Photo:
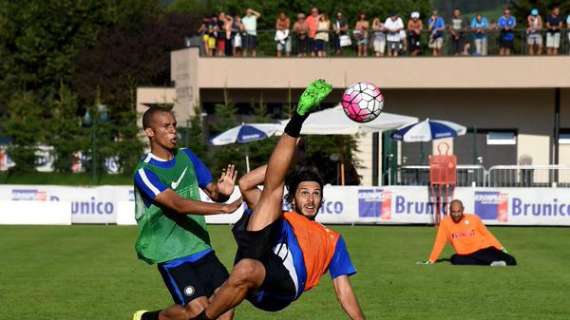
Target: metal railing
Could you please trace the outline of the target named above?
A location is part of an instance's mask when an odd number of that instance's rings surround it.
[[[491,167],[488,171],[486,186],[491,187],[570,187],[570,167],[562,165],[499,165]]]
[[[339,48],[340,41],[339,35],[334,32],[329,32],[329,41],[325,42],[323,51],[329,56],[338,56],[353,57],[357,55],[357,39],[354,35],[353,30],[349,30],[346,34],[350,37],[352,44],[346,47]],[[256,57],[276,56],[278,44],[275,40],[275,30],[258,30],[256,41]],[[307,56],[310,57],[314,47],[315,42],[303,43],[293,32],[282,46],[283,50],[283,57],[288,56],[297,57],[304,46],[309,46]],[[516,29],[514,33],[514,38],[512,55],[528,55],[528,35],[526,29]],[[486,55],[491,56],[499,55],[501,33],[498,29],[487,30],[484,37],[487,49]],[[467,29],[463,34],[463,41],[467,46],[465,53],[470,56],[477,56],[477,45],[475,33]],[[442,56],[455,56],[456,50],[449,31],[445,30],[442,37],[443,41]],[[570,55],[570,30],[565,29],[560,32],[560,46],[558,50],[558,55]],[[432,56],[432,50],[429,46],[431,33],[425,29],[420,36],[420,56]],[[367,53],[371,58],[375,55],[374,44],[376,37],[374,31],[368,30]],[[408,43],[409,35],[406,31],[406,39],[402,41],[398,56],[412,56]],[[232,34],[231,38],[226,41],[225,46],[231,46],[225,50],[224,56],[233,56],[234,52],[231,47],[234,42],[235,34]],[[194,42],[201,43],[201,56],[208,56],[206,48],[207,41],[203,41],[203,34]],[[546,55],[546,31],[542,29],[540,33],[542,40],[542,55]],[[216,47],[211,48],[211,56],[219,56],[216,52]],[[245,35],[240,34],[241,47],[244,46]],[[384,55],[387,56],[387,41],[384,40]],[[385,38],[389,32],[383,32]],[[235,55],[244,56],[239,53]]]
[[[430,176],[429,178],[430,167],[426,165],[412,165],[408,166],[402,166],[398,168],[398,172],[396,173],[394,181],[388,181],[389,184],[396,185],[415,185],[426,186],[430,184]],[[457,179],[456,186],[460,187],[475,186],[483,186],[485,181],[485,167],[478,165],[457,165]]]
[[[457,181],[456,186],[461,187],[527,187],[531,188],[540,187],[549,187],[570,188],[570,166],[560,165],[501,165],[493,166],[486,170],[483,166],[477,165],[457,165]],[[430,168],[426,165],[411,165],[409,166],[400,166],[395,173],[387,172],[385,174],[387,185],[429,186],[430,181],[429,172]]]

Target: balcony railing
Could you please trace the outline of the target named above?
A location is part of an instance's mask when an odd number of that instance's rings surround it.
[[[441,56],[465,55],[470,56],[496,56],[500,54],[500,42],[501,32],[497,30],[489,30],[482,38],[471,31],[463,32],[463,42],[464,46],[460,46],[460,50],[456,50],[456,45],[453,41],[451,35],[448,31],[443,31]],[[278,45],[283,46],[282,56],[296,57],[305,53],[310,58],[315,51],[316,42],[311,40],[305,42],[292,33],[287,39],[280,44],[275,39],[275,30],[262,30],[257,32],[256,45],[256,57],[276,57]],[[358,41],[353,31],[348,31],[346,35],[351,39],[351,46],[340,47],[339,35],[334,32],[329,32],[329,41],[324,43],[323,51],[326,56],[357,57],[357,45]],[[207,50],[203,35],[195,41],[201,43],[201,56],[244,56],[244,47],[247,41],[244,34],[239,34],[241,49],[233,50],[237,35],[233,34],[225,42],[225,50],[216,50],[217,41],[211,41],[214,45],[212,49]],[[514,30],[514,37],[513,48],[510,55],[523,56],[530,55],[528,44],[528,35],[526,30]],[[368,57],[375,57],[375,41],[381,43],[380,39],[388,37],[388,32],[383,32],[383,36],[372,31],[368,31],[366,51]],[[419,37],[420,47],[418,56],[432,56],[433,54],[430,44],[431,33],[423,31]],[[570,55],[570,30],[561,30],[558,55]],[[409,42],[410,36],[406,31],[406,38],[402,40],[398,56],[414,56]],[[546,55],[547,32],[544,30],[538,33],[542,41],[541,55]],[[388,55],[387,41],[384,39],[384,56]],[[486,52],[482,51],[481,45],[486,45]],[[306,53],[303,51],[307,47]]]

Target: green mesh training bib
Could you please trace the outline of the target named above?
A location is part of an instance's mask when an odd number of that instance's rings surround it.
[[[152,203],[147,207],[139,190],[135,187],[136,217],[139,233],[135,246],[138,257],[150,264],[163,262],[190,255],[211,248],[210,240],[204,216],[197,215],[176,213]],[[142,161],[137,165],[137,170],[143,168],[152,171],[164,185],[173,190],[184,199],[200,200],[199,188],[193,163],[183,150],[178,149],[175,154],[173,167],[165,168]]]

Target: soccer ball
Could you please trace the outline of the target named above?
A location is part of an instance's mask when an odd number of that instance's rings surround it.
[[[341,103],[345,114],[352,120],[361,123],[370,122],[379,116],[383,108],[384,98],[379,88],[370,83],[364,82],[358,82],[347,88],[344,92]]]

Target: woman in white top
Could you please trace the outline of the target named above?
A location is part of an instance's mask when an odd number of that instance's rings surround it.
[[[322,57],[326,56],[326,46],[328,45],[330,28],[331,27],[329,17],[324,13],[322,13],[319,18],[317,25],[317,32],[315,36],[317,56]]]
[[[378,17],[374,17],[372,24],[373,38],[373,46],[375,54],[377,57],[384,56],[385,50],[386,40],[386,36],[384,32],[384,25]]]

